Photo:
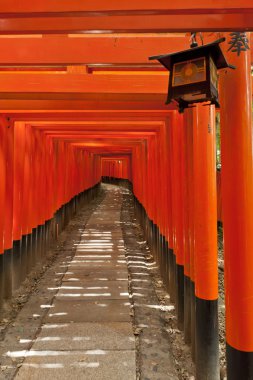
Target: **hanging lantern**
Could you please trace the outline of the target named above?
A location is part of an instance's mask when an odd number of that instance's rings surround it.
[[[219,44],[225,41],[225,38],[221,38],[212,43],[200,46],[196,46],[196,41],[192,44],[192,48],[187,50],[170,54],[150,57],[149,60],[157,60],[170,72],[168,94],[166,105],[167,104],[174,100],[179,104],[179,112],[181,112],[191,104],[196,103],[210,101],[210,104],[214,104],[219,108],[218,93],[218,70],[228,67],[235,68],[227,63]]]

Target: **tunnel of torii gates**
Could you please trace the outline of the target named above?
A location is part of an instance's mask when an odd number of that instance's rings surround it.
[[[218,320],[217,219],[217,196],[219,200],[219,218],[223,225],[224,234],[227,364],[228,379],[253,379],[253,174],[251,61],[253,61],[252,50],[242,51],[240,55],[227,50],[231,31],[245,32],[250,42],[250,33],[253,29],[253,0],[192,1],[136,0],[132,6],[129,2],[95,0],[91,2],[76,0],[1,0],[0,5],[0,231],[1,304],[11,297],[37,261],[41,260],[49,241],[56,238],[71,217],[87,199],[94,197],[102,177],[123,178],[131,182],[137,210],[171,296],[176,304],[178,327],[184,331],[185,341],[191,345],[198,380],[219,378]],[[165,105],[169,74],[157,63],[148,60],[149,56],[188,49],[191,31],[201,32],[205,43],[211,42],[221,36],[227,37],[222,47],[228,61],[236,66],[236,70],[221,70],[219,76],[220,110],[215,110],[214,106],[200,104],[179,114],[175,104]],[[220,112],[221,128],[221,189],[217,184],[215,144],[215,112]]]

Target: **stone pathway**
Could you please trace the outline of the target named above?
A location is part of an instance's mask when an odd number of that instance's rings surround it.
[[[171,348],[171,333],[181,336],[175,325],[175,311],[166,292],[161,293],[161,281],[157,273],[157,266],[153,261],[151,253],[143,238],[142,231],[135,218],[132,196],[128,189],[103,183],[100,195],[81,210],[72,220],[51,249],[54,259],[42,277],[23,289],[30,290],[28,299],[23,302],[18,314],[7,318],[7,324],[0,320],[0,380],[63,380],[67,379],[104,380],[188,380],[191,372],[182,370],[186,363],[183,339],[176,341],[176,351]],[[22,287],[16,302],[24,295]]]
[[[6,355],[14,361],[20,359],[17,371],[14,378],[18,380],[31,380],[83,379],[88,380],[111,379],[132,380],[136,379],[135,339],[131,321],[131,313],[128,290],[128,273],[120,224],[120,217],[122,198],[120,188],[108,185],[110,189],[106,194],[105,198],[92,215],[82,232],[80,241],[75,243],[75,251],[74,256],[64,256],[59,264],[60,271],[56,275],[62,276],[60,283],[57,287],[53,276],[51,286],[47,284],[48,299],[43,305],[40,301],[40,309],[46,311],[41,319],[41,323],[37,328],[37,333],[35,339],[30,339],[29,324],[24,324],[24,329],[20,332],[22,336],[16,345],[20,349],[8,351]],[[29,310],[22,309],[21,314],[25,312],[26,323],[29,312],[31,320],[35,319],[39,301],[35,296],[34,305],[29,302]],[[38,319],[42,316],[37,313]],[[30,348],[25,346],[30,343]]]

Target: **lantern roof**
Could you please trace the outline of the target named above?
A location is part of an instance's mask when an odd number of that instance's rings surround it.
[[[212,58],[217,68],[218,69],[222,69],[228,67],[232,67],[228,63],[221,49],[219,44],[225,41],[225,38],[223,37],[211,43],[204,45],[177,52],[169,54],[154,56],[149,57],[150,60],[157,60],[169,71],[171,71],[172,66],[174,62],[179,62],[185,60],[189,60],[193,58],[202,56],[211,55]]]

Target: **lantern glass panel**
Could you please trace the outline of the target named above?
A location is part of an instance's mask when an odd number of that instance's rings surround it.
[[[206,81],[206,61],[205,57],[195,59],[186,61],[178,63],[173,64],[172,83],[172,87],[175,87],[189,84],[201,82]]]
[[[211,57],[210,58],[210,77],[212,85],[215,87],[216,90],[218,87],[218,78],[217,69]]]

